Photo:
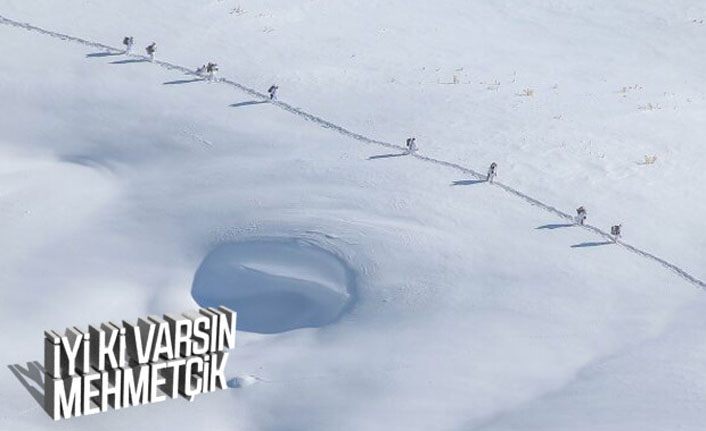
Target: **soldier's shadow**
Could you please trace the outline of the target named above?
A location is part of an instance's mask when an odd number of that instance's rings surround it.
[[[458,186],[471,185],[483,183],[488,182],[485,180],[456,180],[451,183],[451,186]]]
[[[95,52],[97,53],[92,53],[86,54],[87,59],[88,58],[95,58],[108,57],[113,56],[124,55],[124,52]]]
[[[37,361],[27,362],[25,368],[19,364],[7,365],[10,370],[30,394],[41,407],[44,408],[44,367]]]

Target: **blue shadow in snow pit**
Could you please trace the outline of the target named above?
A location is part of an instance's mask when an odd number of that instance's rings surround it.
[[[225,305],[237,312],[237,328],[243,331],[268,334],[279,333],[301,328],[317,328],[335,323],[352,308],[357,299],[356,275],[346,262],[337,255],[307,240],[291,238],[279,239],[262,239],[223,244],[214,249],[205,257],[195,274],[191,292],[195,301],[202,307]]]

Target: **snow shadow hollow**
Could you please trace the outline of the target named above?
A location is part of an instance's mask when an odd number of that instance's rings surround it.
[[[317,328],[333,323],[353,307],[356,296],[355,273],[343,260],[334,254],[308,241],[296,239],[263,239],[223,244],[211,251],[204,259],[195,274],[192,289],[192,296],[200,306],[211,306],[226,305],[238,313],[238,330],[269,334],[283,332],[300,328]]]

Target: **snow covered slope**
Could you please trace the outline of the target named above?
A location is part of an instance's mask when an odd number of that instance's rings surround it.
[[[229,301],[246,320],[228,366],[233,389],[202,396],[189,406],[178,400],[53,424],[11,372],[1,373],[0,429],[186,429],[319,430],[437,429],[441,430],[702,429],[706,421],[706,297],[697,280],[706,280],[706,177],[702,144],[706,103],[703,90],[706,5],[696,1],[645,2],[575,1],[528,2],[314,1],[108,1],[3,0],[0,16],[115,47],[130,33],[139,49],[156,40],[158,59],[191,68],[216,60],[223,78],[262,92],[275,81],[286,106],[269,104],[226,83],[205,83],[184,73],[12,25],[0,25],[0,238],[2,361],[8,365],[42,359],[42,330],[186,309],[212,301]],[[603,230],[622,221],[626,242],[686,271],[687,279],[654,260],[611,243],[591,230],[568,226],[563,217],[496,187],[478,182],[468,171],[434,162],[443,161],[480,172],[496,160],[500,182],[566,214],[581,204],[589,209],[589,222]],[[401,145],[407,136],[417,136],[421,157],[402,156],[399,149],[369,143],[366,139]],[[328,128],[285,109],[291,105],[331,123]],[[363,135],[357,140],[330,125]],[[657,156],[655,164],[640,164],[646,156]]]

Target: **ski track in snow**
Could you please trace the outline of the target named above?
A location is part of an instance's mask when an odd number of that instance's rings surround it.
[[[239,83],[225,78],[218,78],[213,82],[225,84],[238,89],[252,96],[269,102],[273,105],[300,117],[358,141],[381,146],[392,149],[406,151],[405,147],[382,141],[376,140],[354,132],[279,100],[270,101],[269,96]],[[44,29],[33,25],[12,20],[0,15],[0,23],[76,43],[114,53],[123,53],[124,50],[100,43]],[[620,240],[615,241],[615,243],[627,250],[657,263],[689,282],[706,291],[706,283],[674,264]],[[492,185],[531,204],[566,220],[574,222],[574,217],[550,205],[544,203],[500,182],[494,181]],[[455,163],[429,157],[412,152],[411,156],[425,162],[447,167],[469,175],[477,179],[485,180],[485,176],[474,170]],[[186,67],[155,59],[151,63],[169,70],[176,70],[188,75],[201,78],[195,71]],[[606,232],[592,225],[583,225],[582,227],[608,240],[613,241],[612,237]],[[130,57],[149,61],[149,57],[131,54]]]

